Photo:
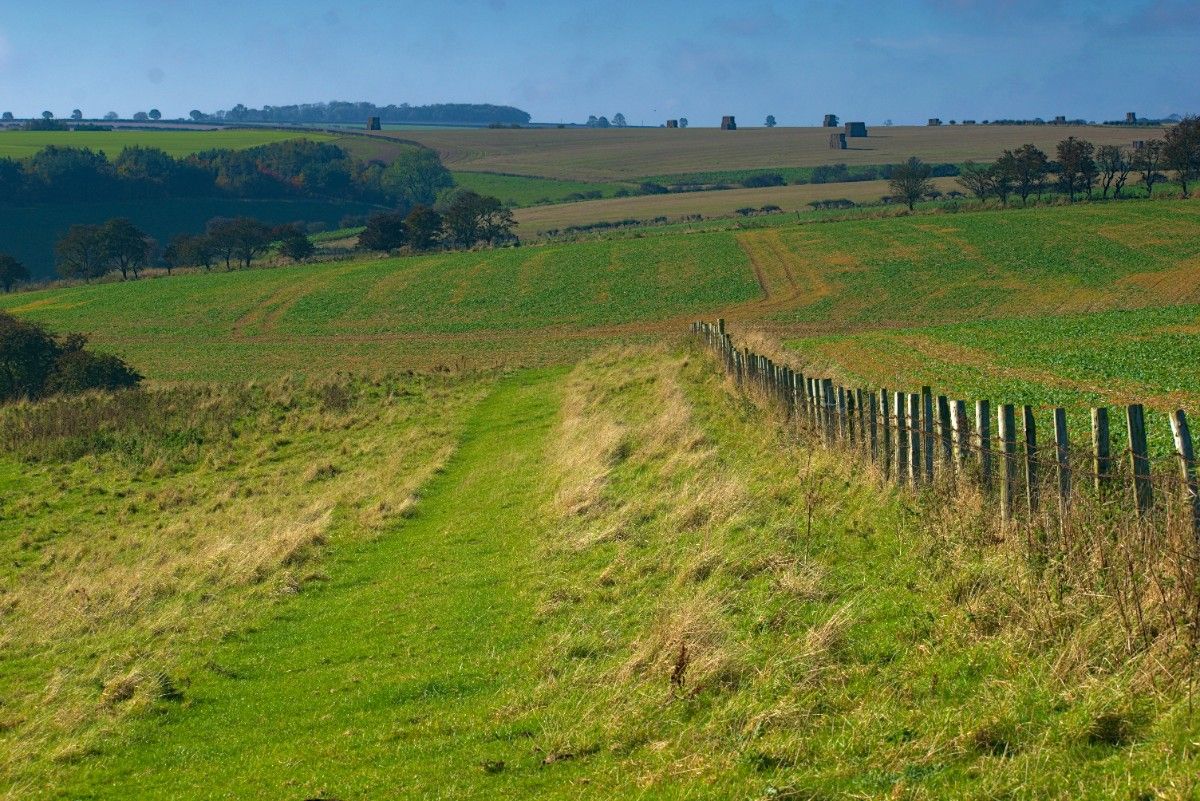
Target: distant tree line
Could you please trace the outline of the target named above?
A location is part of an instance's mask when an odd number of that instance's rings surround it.
[[[459,190],[444,198],[437,208],[418,206],[406,214],[401,212],[387,212],[371,216],[357,243],[362,250],[392,251],[404,248],[417,252],[448,248],[469,248],[482,244],[493,246],[519,242],[513,231],[515,224],[512,212],[495,197],[483,196],[469,190]]]
[[[1072,136],[1058,142],[1054,159],[1031,143],[1004,152],[992,163],[965,162],[957,182],[969,193],[982,200],[995,197],[1005,204],[1012,197],[1019,197],[1024,205],[1031,196],[1041,196],[1047,192],[1059,192],[1073,201],[1078,197],[1121,198],[1131,180],[1136,179],[1151,197],[1155,185],[1169,180],[1171,174],[1181,187],[1183,196],[1189,197],[1191,186],[1200,178],[1200,117],[1184,117],[1179,123],[1166,129],[1163,138],[1147,140],[1140,146],[1100,145]]]
[[[0,310],[0,403],[23,399],[34,400],[59,393],[75,393],[97,389],[111,390],[136,386],[143,377],[116,356],[95,353],[86,349],[87,337],[78,334],[54,335],[38,324],[20,320]]]
[[[315,246],[299,225],[272,226],[250,217],[220,218],[209,220],[203,233],[176,234],[160,252],[158,243],[126,218],[113,218],[102,224],[79,224],[71,226],[54,246],[58,274],[65,279],[91,281],[119,272],[123,280],[136,279],[149,267],[162,266],[169,275],[177,268],[199,268],[208,271],[217,266],[249,268],[254,260],[272,251],[296,263],[314,256]],[[358,242],[361,249],[390,251],[404,248],[416,252],[444,249],[464,249],[482,245],[520,244],[513,231],[515,221],[511,211],[495,197],[483,196],[467,189],[444,194],[439,204],[399,208],[371,216]],[[31,278],[28,269],[12,256],[0,253],[0,285],[6,293]]]
[[[414,147],[405,149],[390,164],[354,159],[337,145],[300,139],[280,142],[243,150],[211,150],[176,159],[159,148],[128,146],[113,160],[87,148],[48,146],[27,159],[0,158],[0,205],[24,205],[79,202],[98,199],[156,199],[186,197],[223,196],[242,198],[274,198],[311,197],[361,201],[408,207],[432,203],[440,191],[453,185],[452,177],[433,150]]]
[[[89,281],[120,271],[122,279],[137,278],[149,266],[162,265],[169,274],[177,267],[199,267],[208,270],[220,263],[229,271],[237,264],[245,268],[275,245],[280,254],[295,261],[301,261],[311,256],[316,249],[305,233],[295,225],[272,226],[249,217],[215,218],[209,221],[203,234],[177,234],[160,253],[158,243],[126,218],[114,218],[101,225],[86,224],[72,225],[55,245],[55,256],[59,275],[67,279]],[[4,275],[5,260],[12,258],[0,255],[0,278]],[[29,280],[27,272],[16,280]]]
[[[586,127],[607,129],[611,127],[618,128],[628,127],[628,123],[624,114],[619,112],[614,114],[611,120],[605,116],[601,116],[589,115],[586,123]]]
[[[364,123],[368,117],[377,116],[382,122],[399,123],[425,123],[440,124],[463,123],[485,125],[492,123],[527,125],[531,119],[530,114],[518,108],[488,104],[438,104],[415,106],[407,104],[380,106],[367,102],[330,101],[330,102],[273,106],[268,105],[259,109],[249,108],[239,103],[230,109],[207,113],[194,109],[189,114],[193,121],[216,121],[231,122],[331,124]]]

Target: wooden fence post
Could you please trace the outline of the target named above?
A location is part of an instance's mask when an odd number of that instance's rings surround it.
[[[1134,478],[1134,490],[1136,507],[1139,517],[1149,513],[1153,503],[1153,490],[1151,480],[1145,425],[1144,410],[1142,404],[1132,404],[1127,407],[1127,424],[1132,471]]]
[[[1040,504],[1039,499],[1038,454],[1036,428],[1036,423],[1033,408],[1028,405],[1023,405],[1023,426],[1025,445],[1025,475],[1028,512],[1031,520],[1039,510]]]
[[[836,398],[837,404],[836,408],[837,420],[838,436],[840,440],[844,441],[848,439],[847,422],[847,402],[845,388],[839,384],[836,388]]]
[[[853,389],[855,417],[854,421],[858,432],[858,442],[860,449],[865,449],[867,445],[866,418],[866,413],[863,407],[864,393],[861,388]]]
[[[1069,438],[1065,408],[1059,407],[1054,410],[1054,432],[1056,448],[1060,519],[1066,517],[1069,511],[1071,503],[1071,470],[1069,460]]]
[[[866,425],[869,432],[869,454],[872,460],[878,461],[879,452],[878,449],[878,418],[874,392],[868,390],[863,395],[863,400],[868,404],[867,419]]]
[[[922,454],[922,438],[919,433],[923,430],[923,423],[921,414],[922,406],[922,394],[910,393],[908,397],[908,412],[910,431],[910,475],[914,487],[921,486],[924,469]]]
[[[826,443],[832,445],[836,439],[836,422],[834,418],[836,410],[836,397],[834,391],[832,379],[822,379],[822,384],[825,412]]]
[[[998,416],[999,435],[1002,445],[1003,468],[1000,494],[1002,519],[1005,524],[1010,523],[1013,518],[1013,499],[1015,486],[1016,466],[1016,449],[1015,410],[1013,404],[1001,404]]]
[[[930,386],[924,386],[921,393],[922,409],[921,428],[922,434],[924,479],[925,483],[932,483],[934,467],[934,404]]]
[[[940,394],[937,399],[937,403],[939,426],[939,436],[941,444],[941,456],[943,468],[948,473],[952,473],[953,461],[953,446],[950,404],[948,398]]]
[[[906,394],[902,392],[895,392],[893,399],[894,416],[896,433],[896,479],[898,484],[902,486],[906,483],[907,478],[908,448],[909,432],[905,409],[906,405]]]
[[[1193,444],[1186,415],[1182,408],[1171,413],[1171,425],[1177,453],[1179,457],[1185,495],[1190,511],[1194,536],[1200,539],[1200,489],[1197,482]]]
[[[1097,496],[1102,498],[1107,494],[1111,480],[1112,469],[1111,452],[1111,444],[1108,409],[1105,407],[1091,408],[1092,438],[1094,485]]]
[[[882,428],[880,445],[881,459],[885,479],[890,479],[892,474],[893,457],[892,438],[892,417],[889,391],[884,388],[879,390],[878,395],[880,422]]]
[[[986,493],[991,491],[992,475],[991,422],[990,400],[977,400],[976,405],[977,447],[979,452],[980,468],[980,480]]]
[[[955,457],[957,472],[961,474],[965,469],[970,448],[969,443],[969,436],[970,424],[967,415],[965,402],[961,400],[955,400],[951,408],[952,426],[954,434],[955,448]]]
[[[856,447],[858,442],[861,438],[861,431],[858,430],[857,419],[857,406],[855,393],[852,389],[846,388],[846,409],[849,437],[848,441],[852,448]]]

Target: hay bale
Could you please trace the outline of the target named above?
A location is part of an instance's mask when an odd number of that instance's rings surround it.
[[[823,120],[822,127],[833,128],[838,127],[838,116],[834,114],[825,114]]]
[[[1054,118],[1053,124],[1058,125],[1067,125],[1067,119],[1065,115],[1059,115]]]
[[[929,118],[927,125],[930,127],[942,126],[942,120],[939,118]]]
[[[381,130],[381,121],[379,116],[372,116],[368,118],[367,125],[367,130],[372,131],[377,131]]]
[[[1126,112],[1125,117],[1125,122],[1128,124],[1136,124],[1138,120],[1135,112]]]
[[[847,149],[847,142],[846,135],[843,131],[838,133],[833,133],[829,135],[828,145],[830,149],[838,149],[842,150]]]
[[[722,116],[721,127],[722,130],[736,130],[737,127],[734,116],[730,115]]]
[[[665,127],[671,129],[678,128],[678,119],[670,119],[666,121]]]
[[[844,127],[846,136],[852,138],[864,138],[868,136],[867,128],[864,122],[847,122]]]

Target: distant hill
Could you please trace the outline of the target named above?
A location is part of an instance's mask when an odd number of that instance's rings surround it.
[[[271,106],[255,109],[239,104],[228,110],[221,110],[211,114],[192,112],[192,119],[234,122],[283,123],[351,123],[364,122],[369,116],[377,116],[385,123],[436,124],[473,124],[486,125],[491,123],[528,124],[532,118],[530,114],[516,107],[487,104],[437,104],[421,106],[411,106],[407,104],[380,106],[367,102],[332,101],[327,103]]]

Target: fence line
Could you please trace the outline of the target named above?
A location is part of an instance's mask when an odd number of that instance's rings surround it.
[[[996,409],[996,435],[992,437],[990,400],[975,400],[975,425],[967,415],[968,401],[935,394],[929,386],[915,392],[847,388],[826,377],[809,376],[745,348],[736,348],[723,320],[692,323],[691,333],[703,340],[738,386],[761,394],[780,407],[790,422],[809,430],[830,447],[843,447],[876,465],[885,480],[917,489],[941,481],[974,483],[988,503],[995,503],[1002,524],[1047,519],[1051,514],[1062,524],[1084,493],[1108,508],[1130,512],[1140,520],[1156,521],[1183,514],[1196,538],[1200,540],[1200,488],[1188,417],[1182,408],[1169,414],[1176,464],[1153,463],[1148,452],[1144,406],[1132,403],[1123,410],[1128,446],[1114,453],[1108,407],[1091,409],[1091,440],[1086,451],[1070,441],[1065,408],[1054,407],[1049,435],[1040,440],[1036,409],[1030,405],[1000,404]]]

